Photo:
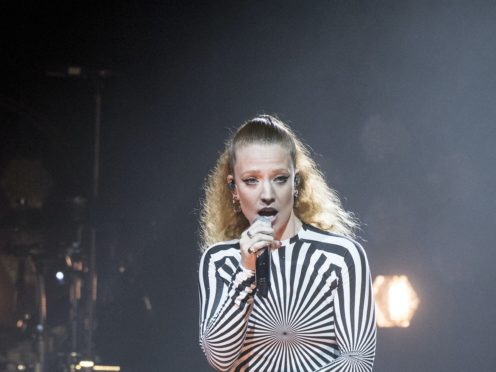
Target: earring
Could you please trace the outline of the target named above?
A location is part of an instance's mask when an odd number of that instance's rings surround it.
[[[297,188],[294,192],[294,208],[297,208],[299,205],[299,198],[298,200],[299,195],[299,191]]]
[[[240,213],[241,211],[241,209],[239,199],[237,199],[233,194],[232,203],[232,208],[235,213]]]

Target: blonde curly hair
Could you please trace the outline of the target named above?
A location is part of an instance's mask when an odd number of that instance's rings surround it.
[[[215,243],[239,238],[242,232],[249,226],[249,222],[242,213],[234,210],[232,203],[232,192],[227,186],[227,176],[234,174],[234,166],[236,159],[236,150],[241,146],[254,143],[273,144],[279,144],[288,149],[294,165],[299,172],[299,181],[297,185],[298,199],[294,206],[295,215],[305,223],[313,225],[321,229],[340,235],[354,238],[358,223],[353,214],[344,210],[335,190],[331,189],[326,183],[323,175],[318,169],[307,148],[287,125],[275,116],[267,115],[261,115],[247,121],[239,127],[232,137],[226,143],[225,149],[219,158],[216,165],[207,177],[204,188],[205,196],[201,203],[200,228],[201,246],[202,250]]]

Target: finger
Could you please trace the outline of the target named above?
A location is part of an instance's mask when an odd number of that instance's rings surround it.
[[[248,230],[250,231],[251,239],[252,239],[259,235],[266,236],[264,237],[270,236],[274,236],[274,231],[271,227],[270,229],[266,229],[253,231],[254,230]]]
[[[250,238],[247,236],[242,236],[240,240],[240,246],[243,251],[247,252],[249,247],[251,247],[253,251],[253,246],[257,247],[262,246],[267,246],[271,245],[274,240],[273,236],[272,235],[260,234],[260,233],[255,235]]]
[[[261,241],[265,242],[265,244],[269,244],[273,242],[274,241],[274,237],[273,234],[270,234],[258,233],[254,235],[253,235],[251,239],[249,239],[249,244],[252,245]]]
[[[267,248],[272,249],[273,247],[275,248],[279,248],[278,243],[274,243],[276,242],[273,240],[262,240],[253,244],[250,248],[252,252],[257,252],[261,250],[262,249]]]
[[[272,235],[274,234],[274,230],[271,225],[260,224],[256,224],[258,225],[253,225],[248,228],[245,232],[247,236],[253,238],[254,235],[259,234]]]
[[[268,220],[257,219],[251,224],[252,228],[254,226],[270,226],[272,225],[270,221]]]
[[[258,223],[269,224],[270,226],[271,222],[271,221],[269,217],[261,216],[257,216],[252,222],[252,224]]]

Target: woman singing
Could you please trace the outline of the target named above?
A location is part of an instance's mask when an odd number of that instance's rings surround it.
[[[371,277],[365,251],[352,237],[357,224],[353,217],[343,209],[335,192],[328,187],[306,148],[286,124],[272,116],[262,115],[244,123],[227,143],[225,149],[207,180],[201,218],[202,236],[204,250],[199,267],[200,315],[200,344],[210,364],[220,371],[288,371],[295,372],[318,371],[371,371],[375,355],[376,333]],[[256,260],[266,249],[270,255],[270,285],[267,296],[262,295],[256,285]]]

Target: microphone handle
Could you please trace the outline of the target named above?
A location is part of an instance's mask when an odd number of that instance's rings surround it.
[[[267,298],[270,287],[270,276],[271,256],[269,251],[270,247],[266,247],[261,254],[257,257],[256,262],[256,274],[257,292],[261,297]]]

